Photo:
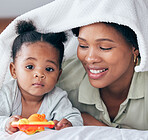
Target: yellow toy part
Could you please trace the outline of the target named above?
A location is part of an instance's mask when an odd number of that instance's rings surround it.
[[[54,126],[55,125],[53,121],[47,121],[45,118],[45,114],[35,114],[31,115],[28,119],[24,118],[19,120],[20,121],[14,122],[11,123],[12,127],[18,127],[20,131],[22,131],[29,135],[32,134],[36,133],[37,132],[44,131],[44,127],[53,128]]]

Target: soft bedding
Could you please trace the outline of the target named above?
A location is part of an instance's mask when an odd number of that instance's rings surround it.
[[[8,66],[10,62],[11,51],[11,47],[15,37],[17,36],[15,32],[15,26],[17,22],[23,19],[27,21],[29,20],[33,20],[35,24],[39,31],[44,33],[49,32],[56,32],[65,31],[75,27],[90,24],[96,22],[100,19],[105,22],[107,18],[109,22],[114,22],[118,20],[122,23],[129,25],[137,34],[140,39],[138,41],[140,45],[139,47],[141,56],[141,62],[139,66],[136,66],[136,72],[143,71],[148,71],[148,46],[147,48],[148,41],[147,37],[148,21],[147,15],[148,11],[148,4],[147,0],[110,0],[110,2],[114,7],[114,8],[106,6],[104,8],[104,3],[109,1],[107,0],[95,0],[91,1],[73,0],[57,0],[52,3],[39,8],[22,15],[14,20],[4,31],[0,36],[0,88],[5,80],[7,81],[8,70]],[[89,126],[82,126],[80,127],[76,127],[66,128],[62,130],[58,131],[54,130],[48,130],[32,135],[27,135],[20,131],[11,135],[4,132],[0,131],[0,140],[148,140],[148,131],[144,131],[127,129],[121,129],[109,127]],[[77,43],[74,38],[65,48],[65,59],[69,58],[74,54],[76,54],[76,47],[72,47]],[[124,18],[124,20],[119,19],[121,16],[116,17],[113,12],[113,16],[110,16],[111,10],[112,8],[115,13],[119,8],[117,4],[122,6],[120,8]],[[131,19],[127,18],[129,14],[131,15]],[[136,12],[140,9],[140,13]]]
[[[61,131],[53,130],[49,129],[32,135],[28,135],[23,132],[20,131],[15,133],[12,135],[10,135],[5,132],[0,131],[0,140],[147,140],[148,138],[148,131],[144,131],[127,129],[121,129],[108,127],[94,126],[82,126],[78,127],[71,127],[60,130]]]

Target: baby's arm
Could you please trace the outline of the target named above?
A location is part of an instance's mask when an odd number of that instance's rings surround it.
[[[7,121],[5,127],[5,131],[9,133],[10,134],[12,134],[18,131],[19,129],[15,127],[12,127],[11,124],[12,122],[17,121],[20,119],[22,119],[22,117],[18,115],[14,115],[16,116],[11,116]]]
[[[72,126],[71,122],[66,119],[62,119],[61,121],[54,120],[55,126],[55,130],[60,130],[67,127],[71,127]]]
[[[15,97],[17,97],[17,93],[18,91],[16,87],[16,86],[13,81],[11,82],[10,82],[6,85],[3,86],[0,90],[0,131],[6,131],[6,124],[8,121],[9,119],[10,121],[10,117],[12,114],[13,110],[13,106],[15,102],[16,102]]]

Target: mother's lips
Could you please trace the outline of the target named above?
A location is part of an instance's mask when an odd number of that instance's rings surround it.
[[[105,68],[103,69],[98,69],[100,70],[94,69],[89,69],[90,72],[94,74],[98,74],[107,70],[109,69]]]
[[[108,68],[88,68],[87,71],[87,73],[90,79],[98,80],[99,79],[106,75],[108,71]]]

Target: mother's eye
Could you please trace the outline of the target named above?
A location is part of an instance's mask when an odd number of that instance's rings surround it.
[[[34,69],[34,66],[32,65],[27,65],[26,68],[29,69]]]
[[[107,47],[109,48],[105,47],[100,47],[101,50],[111,50],[113,48],[111,47]]]
[[[54,69],[50,67],[49,67],[45,69],[47,70],[46,71],[50,72],[54,71]]]
[[[79,44],[80,48],[88,48],[88,46],[80,45]]]

